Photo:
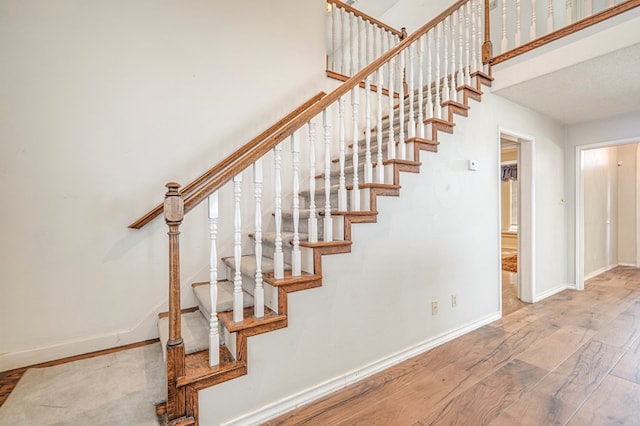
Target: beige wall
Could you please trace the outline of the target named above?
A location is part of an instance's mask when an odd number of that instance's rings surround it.
[[[638,192],[637,181],[637,160],[638,144],[630,144],[628,145],[622,145],[617,147],[618,160],[621,164],[617,167],[618,175],[618,222],[619,226],[618,241],[618,246],[619,262],[625,264],[636,265],[637,259],[636,251],[637,249],[637,223],[638,219],[637,204],[637,196]]]

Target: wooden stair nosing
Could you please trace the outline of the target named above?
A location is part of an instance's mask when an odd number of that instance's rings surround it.
[[[286,315],[278,314],[265,306],[264,318],[255,318],[253,307],[243,308],[243,319],[240,323],[233,320],[233,311],[222,312],[218,314],[218,318],[229,332],[232,333],[243,331],[249,331],[250,335],[260,334],[272,330],[282,328],[287,326],[287,319]],[[253,333],[254,330],[258,332]]]
[[[191,354],[185,356],[185,376],[179,377],[176,384],[180,387],[189,385],[193,385],[200,390],[246,374],[247,370],[246,362],[240,361],[236,361],[229,351],[225,346],[220,346],[220,364],[216,366],[210,367],[208,361],[208,350],[201,351]]]
[[[267,273],[263,275],[263,281],[266,283],[275,287],[286,287],[294,285],[303,284],[309,284],[318,281],[322,281],[322,276],[318,274],[313,274],[303,271],[301,276],[293,276],[291,270],[285,270],[285,275],[283,279],[278,279],[274,278],[273,272]]]
[[[383,164],[386,165],[392,164],[396,165],[413,166],[421,166],[421,162],[417,161],[408,160],[396,159],[389,159],[383,161]]]
[[[419,158],[419,151],[423,151],[436,152],[438,151],[438,145],[441,143],[436,140],[428,139],[424,138],[414,137],[407,141],[407,143],[414,143],[414,158]]]

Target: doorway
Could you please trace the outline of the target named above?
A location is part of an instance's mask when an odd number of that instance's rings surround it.
[[[501,264],[501,282],[500,291],[501,309],[503,316],[516,311],[528,303],[534,302],[535,265],[534,212],[535,201],[534,172],[534,138],[500,128],[499,159],[499,192],[500,196],[499,217]]]
[[[637,141],[624,140],[578,147],[577,158],[579,162],[577,171],[576,248],[576,288],[582,291],[586,280],[619,265],[636,267],[639,265],[640,237],[638,218],[640,214],[640,154]]]
[[[502,307],[503,317],[521,308],[525,305],[520,299],[520,289],[518,275],[518,226],[520,214],[520,186],[518,176],[519,142],[506,138],[501,138],[500,171],[500,183],[501,241]]]

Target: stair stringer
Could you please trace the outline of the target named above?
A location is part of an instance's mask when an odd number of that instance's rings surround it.
[[[301,277],[291,277],[290,273],[280,280],[275,280],[270,273],[264,274],[264,282],[278,288],[278,313],[272,312],[259,319],[253,317],[252,308],[246,308],[244,322],[234,323],[231,312],[219,313],[219,319],[226,329],[236,334],[236,353],[231,355],[225,347],[221,346],[221,365],[211,368],[205,365],[208,357],[205,351],[186,356],[187,367],[192,366],[191,374],[181,378],[177,385],[185,388],[187,399],[187,423],[194,419],[194,423],[184,424],[198,424],[198,406],[199,392],[218,384],[246,375],[248,371],[248,338],[280,329],[288,326],[289,304],[289,293],[320,287],[323,282],[323,256],[350,253],[352,244],[352,225],[362,223],[376,223],[378,214],[378,197],[400,196],[400,188],[401,172],[420,173],[420,161],[389,160],[384,163],[391,167],[393,179],[392,184],[361,184],[359,189],[368,195],[365,199],[369,206],[368,210],[353,212],[332,212],[332,215],[343,217],[343,241],[323,242],[313,243],[301,241],[299,246],[312,250],[313,272],[305,274]],[[439,132],[454,133],[448,129],[437,126],[433,129],[431,139],[410,138],[406,142],[414,152],[412,157],[419,160],[421,151],[437,152]],[[469,100],[480,101],[481,87],[491,85],[491,78],[478,72],[475,77],[475,88],[462,87],[458,90],[471,91],[475,96],[465,97],[464,105],[469,106]],[[453,129],[454,113],[459,113],[460,109],[457,105],[449,105],[448,120],[441,120]],[[162,413],[161,403],[157,412]]]

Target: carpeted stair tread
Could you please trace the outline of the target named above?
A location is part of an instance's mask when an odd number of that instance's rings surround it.
[[[185,350],[185,354],[189,354],[208,349],[209,326],[208,322],[200,311],[195,311],[181,314],[181,335],[183,339]],[[158,328],[161,345],[165,349],[169,336],[169,317],[166,316],[159,319],[158,324]],[[166,351],[162,352],[166,363]]]
[[[241,256],[241,273],[248,277],[255,277],[255,274],[257,267],[255,256],[254,254],[250,254]],[[274,268],[274,260],[263,255],[261,263],[261,269],[263,274],[273,272]],[[222,259],[224,263],[228,266],[233,269],[235,267],[234,262],[234,257],[230,256]],[[285,263],[284,268],[287,269],[291,269],[291,266]]]
[[[233,282],[226,280],[218,281],[217,308],[217,312],[223,312],[233,310],[233,296],[234,286]],[[209,318],[211,314],[210,287],[210,283],[197,283],[192,285],[195,296],[196,296],[201,313],[205,318]],[[254,302],[253,296],[245,291],[243,295],[243,307],[249,307],[253,306]]]

